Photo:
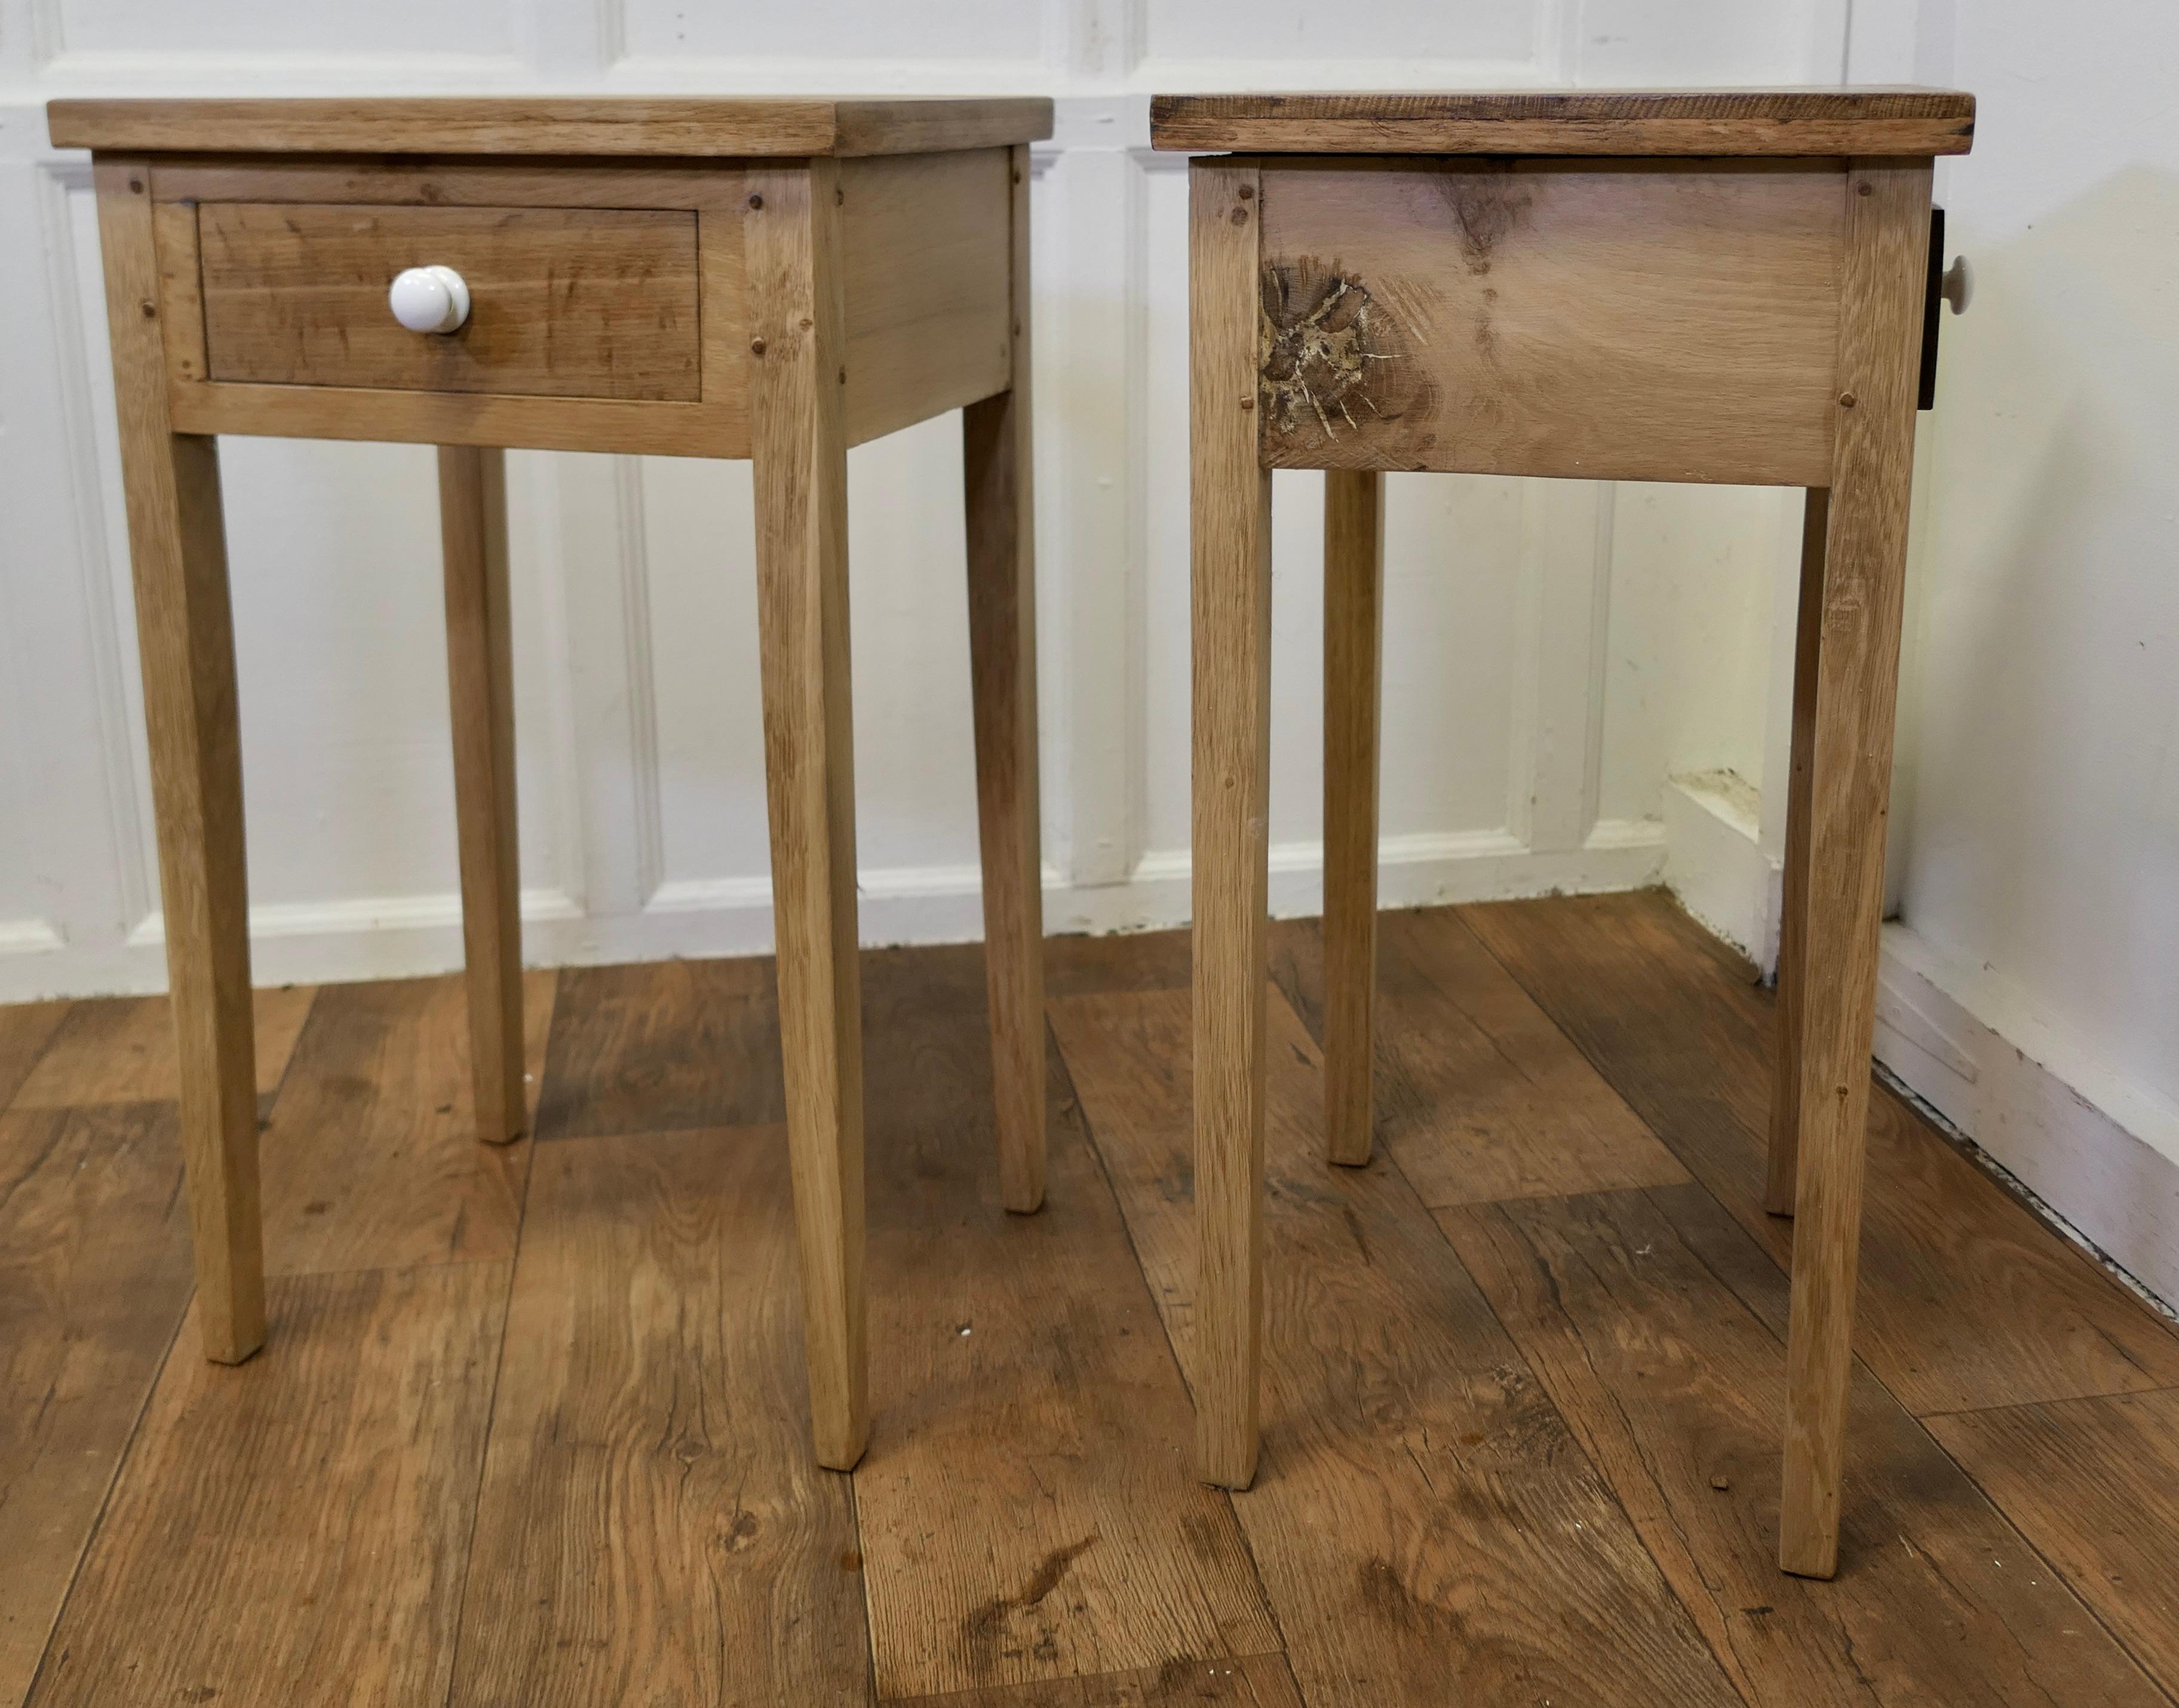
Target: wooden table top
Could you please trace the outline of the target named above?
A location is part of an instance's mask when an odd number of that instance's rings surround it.
[[[930,152],[1000,146],[1040,140],[1051,135],[1054,107],[1048,98],[442,98],[58,100],[47,106],[53,146],[131,152],[697,157],[849,156]]]
[[[1559,156],[1934,156],[1966,153],[1972,143],[1975,98],[1957,91],[1909,87],[1683,91],[1546,91],[1432,93],[1157,95],[1152,100],[1152,141],[1156,149],[1260,153],[1354,153]]]

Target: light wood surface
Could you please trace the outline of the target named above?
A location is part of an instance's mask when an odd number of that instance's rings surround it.
[[[266,1270],[274,1276],[505,1259],[513,1256],[530,1159],[528,1145],[480,1145],[468,1109],[470,1075],[465,983],[459,975],[425,979],[363,981],[326,986],[296,1046],[288,1081],[261,1124]],[[541,1067],[557,974],[546,969],[525,975],[526,1067]]]
[[[472,1072],[472,1107],[479,1138],[497,1144],[518,1137],[525,1126],[522,1052],[520,903],[504,453],[496,449],[441,448],[438,459],[456,797]]]
[[[461,1707],[587,1701],[817,1704],[865,1700],[870,1668],[863,1623],[854,1506],[847,1485],[811,1464],[801,1422],[806,1408],[784,1134],[777,1129],[693,1129],[562,1140],[541,1146],[512,1297],[464,1594],[464,1628],[450,1700]],[[734,1053],[705,1058],[710,1071],[731,1076],[755,1062]]]
[[[1880,1084],[1872,1089],[1868,1124],[1869,1178],[1855,1350],[1915,1415],[2179,1386],[2179,1344],[2074,1249],[2055,1238],[1990,1176],[1951,1145],[1926,1143],[1927,1123]],[[1727,954],[1660,892],[1464,909],[1459,915],[1710,1195],[1767,1253],[1774,1274],[1792,1260],[1793,1225],[1765,1213],[1765,1157],[1776,1039],[1776,1011],[1743,963]],[[1781,1337],[1787,1326],[1784,1293],[1743,1292]]]
[[[0,1114],[0,1704],[22,1702],[152,1383],[168,1353],[189,1297],[190,1257],[176,1110],[172,1101],[74,1107],[20,1107]],[[79,1004],[86,1015],[135,1005]]]
[[[1157,95],[1152,97],[1151,140],[1157,149],[1347,154],[1732,156],[1941,155],[1967,152],[1972,142],[1975,106],[1973,96],[1942,90],[1860,88],[1681,91],[1552,91],[1429,93]]]
[[[1259,175],[1252,162],[1220,162],[1190,167],[1190,357],[1192,595],[1194,1192],[1199,1238],[1194,1376],[1199,1469],[1207,1481],[1232,1488],[1249,1486],[1257,1464],[1260,1340],[1270,700],[1271,475],[1257,461],[1256,404]]]
[[[1688,1173],[1451,910],[1392,910],[1378,915],[1374,1096],[1379,1141],[1429,1207],[1687,1182]],[[1274,925],[1270,958],[1275,985],[1326,1046],[1328,1089],[1332,1003],[1327,943],[1304,921]]]
[[[963,411],[963,437],[970,647],[987,982],[1002,1197],[1009,1210],[1035,1211],[1045,1195],[1046,1125],[1041,828],[1039,783],[1030,346],[1029,162],[1026,146],[1019,146],[1007,167],[1010,388]]]
[[[705,404],[381,390],[324,386],[210,383],[173,387],[171,409],[176,429],[205,436],[224,434],[605,453],[739,459],[750,456],[749,430],[737,390],[727,408]]]
[[[1852,1398],[1855,1502],[1846,1539],[1851,1566],[1830,1586],[1781,1576],[1774,1560],[1782,1348],[1768,1327],[1712,1271],[1721,1240],[1769,1272],[1769,1285],[1782,1293],[1783,1278],[1700,1189],[1680,1188],[1476,1205],[1440,1213],[1445,1230],[1589,1457],[1621,1493],[1631,1519],[1748,1704],[1973,1703],[2021,1708],[2088,1700],[2151,1708],[2157,1696],[2121,1648],[2095,1629],[2079,1597],[2037,1562],[2018,1532],[1866,1370],[1856,1372]],[[1924,1618],[1913,1611],[1942,1605],[1946,1617]]]
[[[1451,1703],[1575,1703],[1722,1708],[1738,1702],[1629,1523],[1396,1167],[1326,1170],[1317,1127],[1323,1091],[1316,1045],[1276,996],[1268,1003],[1266,1360],[1268,1412],[1264,1469],[1254,1490],[1232,1500],[1271,1598],[1304,1699],[1352,1708],[1432,1708]],[[1182,992],[1152,992],[1057,1000],[1053,1021],[1149,1281],[1201,1397],[1204,1294],[1188,1291],[1193,1238],[1186,1201],[1172,1186],[1187,1171],[1188,1002]]]
[[[849,1493],[810,1461],[769,961],[663,963],[569,972],[541,1079],[591,1137],[485,1148],[450,1114],[466,1069],[459,980],[410,981],[381,1010],[366,986],[328,986],[275,1098],[266,1147],[297,1188],[376,1170],[309,1217],[347,1273],[276,1282],[272,1352],[236,1371],[203,1366],[193,1324],[164,1357],[192,1398],[143,1403],[183,1299],[187,1254],[172,1101],[0,1114],[0,1645],[39,1663],[40,1624],[68,1603],[39,1688],[49,1701],[284,1703],[321,1663],[388,1700],[566,1704],[666,1695],[860,1702],[857,1679],[980,1680],[924,1708],[1183,1708],[1183,1705],[1704,1702],[1699,1645],[1757,1701],[2156,1708],[2171,1623],[2170,1424],[2179,1336],[1896,1100],[1876,1100],[1863,1317],[1880,1332],[1855,1387],[1840,1579],[1805,1584],[1774,1568],[1787,1238],[1760,1206],[1774,1003],[1659,892],[1385,914],[1380,1028],[1389,1044],[1425,981],[1419,1030],[1472,1014],[1540,1084],[1528,1107],[1479,1074],[1485,1129],[1397,1125],[1403,1067],[1385,1056],[1380,1156],[1359,1171],[1323,1166],[1316,1043],[1272,1002],[1267,1111],[1266,1431],[1260,1486],[1235,1498],[1194,1483],[1186,1385],[1194,1315],[1186,934],[1054,940],[1051,1202],[1031,1219],[1000,1205],[980,957],[974,945],[868,956],[873,1303],[888,1354],[874,1367],[881,1426]],[[505,1257],[419,1264],[388,1189],[535,1154],[504,1332],[464,1326],[509,1286]],[[141,1002],[0,1008],[0,1098],[64,1051],[87,1096],[157,1086],[137,1069]],[[1564,1115],[1615,1095],[1684,1153],[1703,1185],[1573,1198],[1598,1154]],[[1427,1216],[1410,1171],[1471,1176],[1494,1195]],[[1271,927],[1282,978],[1306,966],[1313,921]],[[433,1131],[420,1170],[394,1156],[404,1122]],[[293,1226],[268,1171],[268,1235],[277,1255]],[[1972,1414],[1907,1421],[1907,1392]],[[2091,1398],[2019,1408],[2006,1397],[2066,1387]],[[125,1295],[84,1277],[142,1273]]]
[[[2027,1539],[2077,1588],[2082,1598],[2169,1694],[2179,1694],[2179,1391],[2167,1391],[1940,1416],[1928,1420],[1930,1431],[1970,1475],[2010,1512]]]
[[[1334,470],[1326,475],[1325,498],[1323,904],[1325,1109],[1326,1154],[1334,1163],[1358,1167],[1371,1156],[1373,1129],[1374,1014],[1376,997],[1378,802],[1384,496],[1381,476],[1373,471]]]
[[[114,999],[77,1005],[56,1004],[56,1023],[33,1069],[23,1079],[10,1107],[20,1109],[173,1101],[181,1094],[176,1031],[170,1001],[162,997]],[[317,994],[317,986],[261,987],[252,993],[256,1091],[261,1112],[281,1081]]]
[[[799,157],[928,152],[1011,146],[1050,136],[1053,103],[1044,98],[923,99],[425,97],[421,98],[62,100],[48,103],[48,129],[54,146],[156,153],[182,152],[464,156]]]
[[[508,1265],[499,1261],[283,1279],[274,1285],[281,1351],[235,1373],[209,1367],[195,1354],[199,1313],[195,1306],[152,1395],[29,1700],[38,1708],[112,1708],[118,1704],[294,1700],[299,1683],[340,1700],[416,1703],[446,1700],[508,1288]]]
[[[376,207],[336,205],[204,202],[198,210],[209,377],[217,382],[689,402],[700,398],[696,217],[671,210]],[[465,324],[452,333],[417,333],[399,324],[387,305],[388,286],[403,269],[427,265],[451,266],[469,286],[471,307]]]
[[[945,949],[875,951],[866,956],[873,1335],[883,1349],[872,1376],[881,1431],[854,1481],[879,1698],[911,1700],[982,1687],[1029,1688],[1076,1675],[1109,1676],[1188,1656],[1227,1665],[1279,1647],[1278,1629],[1230,1500],[1197,1480],[1185,1450],[1190,1424],[1186,1392],[1100,1161],[1092,1126],[1048,1037],[1040,1061],[1056,1083],[1049,1205],[1034,1219],[1007,1214],[994,1159],[980,953],[965,945]],[[908,1571],[868,1570],[868,1562],[914,1562]]]
[[[151,161],[153,195],[159,205],[200,203],[292,203],[371,206],[720,210],[740,211],[745,195],[737,162],[650,161],[620,163],[525,158],[407,160],[393,157],[186,154],[162,156]]]
[[[1846,190],[1836,163],[1406,161],[1265,161],[1263,170],[1264,460],[1278,467],[1420,469],[1456,472],[1821,486],[1830,479],[1837,326],[1836,285]]]
[[[182,1118],[203,1349],[213,1359],[238,1364],[262,1344],[265,1326],[242,786],[233,646],[216,446],[211,439],[176,434],[169,417],[159,322],[161,292],[148,174],[142,161],[101,159],[95,169],[160,862],[162,917],[177,1038]]]
[[[1820,487],[1809,489],[1805,497],[1797,618],[1786,836],[1777,970],[1777,1068],[1771,1102],[1765,1206],[1774,1216],[1790,1216],[1793,1212],[1798,1153],[1798,1085],[1801,1031],[1810,994],[1807,986],[1805,941],[1812,755],[1818,673],[1821,652],[1829,492]]]
[[[1807,874],[1799,933],[1805,991],[1823,997],[1802,1004],[1795,1098],[1799,1148],[1780,1560],[1787,1571],[1826,1578],[1836,1569],[1847,1398],[1850,1373],[1880,926],[1929,222],[1929,163],[1854,162],[1848,171],[1847,239],[1840,283],[1837,430],[1827,518],[1824,599],[1809,751]]]
[[[847,336],[846,431],[853,446],[1006,390],[1014,378],[1012,216],[1017,194],[1010,151],[989,149],[969,152],[856,160],[838,168]]]
[[[793,1158],[816,1453],[821,1464],[846,1471],[861,1458],[868,1435],[864,1307],[864,1132],[848,600],[844,293],[837,166],[818,161],[750,173],[744,243],[754,333],[765,347],[750,366],[760,664],[787,1119]]]

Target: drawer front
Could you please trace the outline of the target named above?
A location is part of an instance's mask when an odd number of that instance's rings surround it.
[[[349,206],[204,201],[197,209],[206,367],[211,381],[655,401],[694,401],[701,396],[697,215],[689,211]],[[387,302],[392,279],[406,268],[436,265],[453,268],[468,284],[471,305],[466,323],[452,333],[414,333],[396,321]]]

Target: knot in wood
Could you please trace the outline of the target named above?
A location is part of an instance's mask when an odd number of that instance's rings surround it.
[[[1282,436],[1309,435],[1312,428],[1330,440],[1358,430],[1369,418],[1396,416],[1411,386],[1398,326],[1357,276],[1304,259],[1267,264],[1261,275],[1260,381],[1266,430]]]

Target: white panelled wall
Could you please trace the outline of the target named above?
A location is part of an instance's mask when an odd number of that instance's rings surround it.
[[[1035,171],[1040,612],[1048,925],[1057,931],[1183,923],[1188,909],[1185,162],[1147,149],[1145,95],[1155,87],[1836,80],[1845,20],[1830,0],[1497,0],[1463,7],[1398,0],[1329,12],[1304,0],[1057,0],[903,7],[887,0],[703,10],[656,0],[516,0],[491,7],[167,5],[150,0],[3,0],[0,262],[16,328],[4,355],[5,487],[5,842],[0,842],[0,997],[160,988],[164,968],[87,162],[46,147],[40,102],[54,93],[513,90],[1051,91],[1060,118]],[[1666,777],[1730,770],[1759,788],[1783,494],[1396,476],[1390,497],[1383,821],[1387,903],[1642,885],[1665,869]],[[527,957],[564,963],[764,949],[771,941],[747,465],[524,453],[512,462],[520,794]],[[261,980],[345,979],[458,964],[454,838],[431,463],[425,448],[231,440],[222,444],[241,678],[255,968]],[[870,942],[970,938],[978,916],[957,417],[859,449],[851,459],[851,559],[863,931]],[[1274,902],[1283,912],[1313,910],[1319,890],[1320,476],[1278,477]]]
[[[41,103],[58,93],[977,91],[1053,94],[1059,130],[1035,156],[1037,484],[1047,925],[1056,931],[1180,924],[1188,914],[1184,167],[1147,149],[1145,96],[1154,89],[1956,81],[1983,98],[1977,154],[1939,168],[1957,247],[1979,252],[1984,299],[1949,332],[1944,434],[1925,420],[1892,881],[1896,902],[1879,1048],[1900,1072],[2167,1295],[2179,1289],[2179,996],[2170,654],[2175,634],[2170,467],[2175,157],[2168,120],[2138,136],[2105,118],[2121,71],[2158,113],[2179,30],[2154,0],[2123,0],[2109,26],[2054,17],[2032,0],[838,0],[700,8],[680,0],[0,0],[0,999],[162,986],[157,895],[88,162],[47,146]],[[1399,476],[1390,481],[1383,816],[1386,904],[1672,882],[1696,912],[1762,959],[1772,951],[1785,767],[1799,497],[1775,492]],[[511,465],[526,958],[548,964],[763,950],[771,942],[746,465],[519,453]],[[431,460],[428,449],[230,440],[222,445],[239,646],[255,969],[262,982],[362,977],[458,965],[456,866]],[[851,541],[863,936],[869,942],[964,939],[978,932],[957,420],[947,417],[853,453]],[[1320,477],[1277,476],[1272,899],[1282,913],[1318,904]],[[2084,251],[2128,278],[2084,277]]]

